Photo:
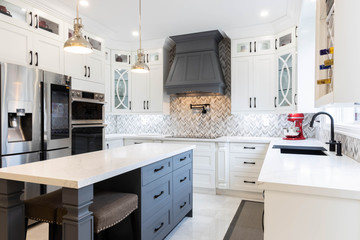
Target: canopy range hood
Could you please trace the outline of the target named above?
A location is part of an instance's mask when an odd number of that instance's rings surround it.
[[[183,35],[169,37],[176,43],[176,53],[175,58],[165,85],[166,92],[171,95],[184,96],[220,95],[224,95],[225,89],[225,82],[218,54],[218,43],[224,38],[219,31],[212,31]]]

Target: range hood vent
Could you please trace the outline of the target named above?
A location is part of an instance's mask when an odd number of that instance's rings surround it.
[[[219,58],[218,44],[224,38],[218,30],[184,35],[170,37],[176,44],[176,53],[175,58],[165,85],[166,92],[171,95],[186,96],[217,95],[224,95],[225,89],[225,82]]]

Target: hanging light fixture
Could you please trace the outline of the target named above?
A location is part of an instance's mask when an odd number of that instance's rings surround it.
[[[140,47],[137,51],[137,57],[138,55],[137,61],[132,67],[131,71],[137,73],[147,73],[151,70],[150,69],[146,63],[145,65],[145,56],[144,51],[141,47],[141,0],[139,0],[139,37]]]
[[[82,35],[82,29],[83,27],[82,20],[79,16],[79,0],[77,0],[76,14],[77,14],[75,19],[74,20],[74,33],[72,37],[71,37],[66,41],[64,45],[64,49],[66,52],[78,54],[89,54],[93,52],[92,46],[91,45]]]

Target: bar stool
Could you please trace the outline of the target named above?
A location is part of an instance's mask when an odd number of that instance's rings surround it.
[[[93,202],[88,209],[93,212],[94,220],[94,225],[95,239],[102,239],[104,231],[105,230],[119,223],[127,217],[138,208],[138,196],[135,194],[115,192],[105,191],[95,193]],[[54,192],[50,193],[28,200],[24,201],[25,205],[25,214],[26,218],[49,223],[49,240],[57,240],[57,238],[61,237],[61,231],[62,217],[67,213],[66,209],[62,205],[62,191],[61,189]],[[134,218],[132,218],[132,226],[133,234],[136,235],[134,228],[135,225]]]

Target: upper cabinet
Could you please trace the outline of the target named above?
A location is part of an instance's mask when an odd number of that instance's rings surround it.
[[[296,76],[296,28],[294,27],[275,36],[270,36],[248,39],[232,40],[232,61],[231,92],[231,112],[236,113],[252,111],[261,111],[265,112],[274,111],[280,111],[280,112],[296,110],[297,99]]]
[[[0,20],[23,28],[29,28],[30,23],[33,21],[33,12],[34,10],[29,6],[17,0],[0,0]]]
[[[252,55],[256,55],[273,53],[275,51],[275,47],[274,37],[272,36],[268,36],[266,37],[255,38],[249,39],[245,39],[233,40],[232,43],[232,57],[248,56]]]
[[[275,49],[280,51],[293,48],[296,47],[297,39],[297,27],[293,27],[293,28],[287,30],[280,33],[275,36]]]
[[[169,112],[168,106],[169,96],[164,93],[164,69],[168,64],[164,62],[163,49],[157,49],[155,50],[150,50],[145,52],[145,63],[149,65],[150,69],[150,72],[144,74],[131,72],[131,65],[137,60],[135,52],[125,51],[111,51],[111,75],[112,82],[109,90],[111,94],[111,104],[112,108],[109,112],[118,113],[163,113],[168,114]]]

